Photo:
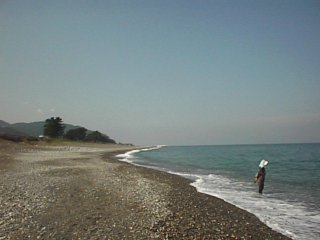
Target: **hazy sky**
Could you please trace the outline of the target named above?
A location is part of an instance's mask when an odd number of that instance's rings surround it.
[[[320,0],[274,0],[256,1],[234,0],[190,1],[158,0],[132,1],[82,0],[66,1],[0,0],[0,118],[11,123],[41,121],[53,116],[60,116],[65,122],[79,125],[106,133],[117,141],[148,145],[159,144],[181,145],[192,144],[226,144],[320,142]]]

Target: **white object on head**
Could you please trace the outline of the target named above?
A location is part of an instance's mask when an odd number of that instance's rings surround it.
[[[268,163],[268,161],[263,159],[263,161],[262,159],[259,165],[260,169],[261,168],[265,167]]]

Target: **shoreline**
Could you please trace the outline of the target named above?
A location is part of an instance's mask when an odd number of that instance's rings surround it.
[[[252,214],[218,198],[197,192],[196,188],[190,185],[191,181],[182,177],[164,172],[135,165],[117,160],[114,156],[120,153],[124,153],[139,147],[102,145],[101,149],[97,146],[30,146],[26,144],[7,143],[2,141],[0,145],[0,195],[0,209],[3,214],[0,223],[0,239],[59,239],[63,238],[70,239],[219,239],[291,239],[268,227]]]
[[[172,237],[168,239],[292,239],[264,224],[257,216],[226,201],[217,197],[202,193],[197,191],[196,187],[192,186],[193,181],[184,177],[155,169],[133,164],[128,162],[117,160],[114,153],[113,160],[107,161],[119,161],[124,164],[137,168],[144,177],[154,179],[160,183],[168,183],[171,188],[169,195],[170,203],[170,213],[160,225],[162,225],[155,231],[160,231],[160,239],[166,239],[167,236]]]
[[[217,198],[235,207],[254,215],[256,217],[264,224],[274,231],[279,233],[291,239],[298,239],[298,236],[288,230],[284,230],[283,228],[280,228],[276,221],[272,224],[271,224],[270,220],[273,220],[272,216],[267,218],[265,217],[261,217],[259,212],[251,210],[253,208],[246,208],[242,205],[236,202],[230,201],[226,198],[212,194],[209,192],[204,190],[204,188],[197,185],[199,179],[201,179],[201,175],[194,173],[185,174],[176,170],[170,170],[169,168],[155,167],[152,165],[143,165],[143,160],[141,164],[139,161],[131,160],[131,156],[137,152],[135,151],[131,151],[115,156],[120,160],[118,161],[124,162],[130,164],[134,166],[145,168],[152,170],[163,172],[188,180],[188,184],[192,187],[195,188],[197,193],[204,194],[214,198]],[[159,147],[151,147],[150,150],[157,149]],[[149,149],[142,149],[142,151],[149,151]],[[266,218],[269,220],[265,222]]]

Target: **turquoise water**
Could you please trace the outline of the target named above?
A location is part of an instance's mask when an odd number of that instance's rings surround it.
[[[294,239],[320,239],[320,189],[319,185],[320,179],[320,144],[271,144],[269,145],[241,145],[219,146],[199,146],[165,147],[154,148],[131,152],[121,156],[124,161],[173,173],[193,180],[192,185],[196,187],[198,191],[219,197],[237,206],[255,214],[261,220],[274,229]],[[262,159],[268,160],[267,172],[264,191],[263,195],[258,194],[258,186],[252,182],[258,169],[258,165]]]

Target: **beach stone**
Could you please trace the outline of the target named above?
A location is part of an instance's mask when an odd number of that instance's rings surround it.
[[[2,150],[0,141],[0,167],[2,157],[10,158],[10,164],[6,163],[5,167],[0,168],[0,239],[122,239],[259,239],[289,239],[271,230],[252,215],[220,200],[197,192],[194,188],[189,185],[190,181],[177,176],[120,162],[113,158],[114,153],[106,147],[56,146],[31,146],[18,144]],[[119,151],[125,151],[130,148],[123,149]]]

